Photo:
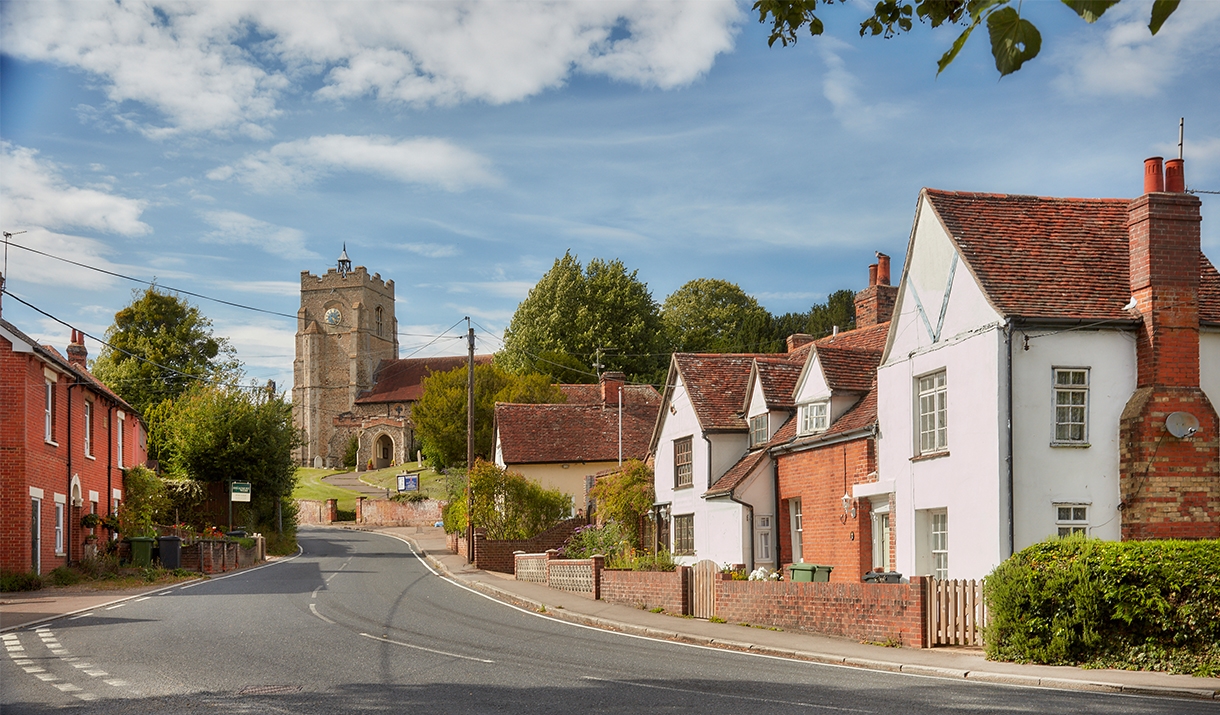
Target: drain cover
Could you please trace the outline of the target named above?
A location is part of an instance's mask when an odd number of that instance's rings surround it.
[[[302,692],[302,686],[296,685],[264,685],[260,686],[248,686],[238,691],[237,695],[259,695],[282,694]]]

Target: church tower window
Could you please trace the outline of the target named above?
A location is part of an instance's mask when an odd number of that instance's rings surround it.
[[[381,337],[383,333],[383,308],[379,306],[375,310],[375,327],[377,336]]]

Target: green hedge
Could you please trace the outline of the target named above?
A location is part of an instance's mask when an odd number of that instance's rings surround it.
[[[1051,664],[1083,664],[1096,667],[1123,667],[1211,675],[1220,674],[1220,541],[1155,541],[1113,542],[1073,537],[1053,538],[1027,548],[1001,564],[986,580],[986,596],[991,620],[986,632],[986,652],[990,659]]]

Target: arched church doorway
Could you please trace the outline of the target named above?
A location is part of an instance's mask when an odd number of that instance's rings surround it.
[[[394,451],[392,438],[388,435],[383,434],[377,438],[374,448],[374,468],[379,469],[389,467],[393,460]]]

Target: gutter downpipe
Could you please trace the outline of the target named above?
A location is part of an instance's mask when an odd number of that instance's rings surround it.
[[[1008,498],[1007,511],[1009,546],[1009,554],[1010,558],[1015,552],[1014,462],[1013,427],[1013,366],[1012,349],[1013,321],[1011,317],[1006,321],[1005,334],[1007,381],[1007,456],[1006,460],[1007,472],[1007,494]]]
[[[747,572],[752,572],[755,568],[755,561],[754,546],[752,537],[754,508],[751,504],[745,502],[738,499],[734,492],[730,491],[729,496],[730,500],[745,507],[747,512],[745,535],[745,540],[749,557],[747,562],[748,566]]]
[[[107,467],[106,471],[107,493],[106,503],[107,507],[106,515],[113,514],[113,490],[112,486],[113,454],[113,415],[114,405],[111,403],[107,405],[108,410],[107,419]]]
[[[65,541],[64,548],[66,565],[72,565],[72,539],[73,535],[72,522],[72,509],[73,505],[72,488],[72,421],[71,400],[72,388],[78,386],[79,382],[75,379],[67,385],[67,483],[67,502],[65,506]]]

